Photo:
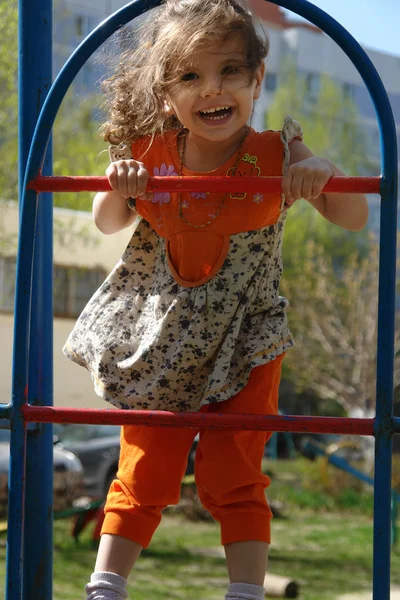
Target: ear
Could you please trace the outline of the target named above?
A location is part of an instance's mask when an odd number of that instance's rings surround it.
[[[167,99],[165,99],[163,104],[164,112],[166,115],[171,116],[175,114],[175,112],[173,108],[169,103]]]
[[[255,75],[255,80],[256,84],[254,89],[253,98],[255,100],[256,100],[260,97],[262,86],[262,82],[264,77],[265,71],[265,64],[263,61],[260,66],[257,69]]]

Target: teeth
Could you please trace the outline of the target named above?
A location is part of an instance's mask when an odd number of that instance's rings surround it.
[[[205,114],[214,113],[221,110],[228,110],[232,107],[230,106],[223,106],[216,108],[212,108],[200,111],[201,113]]]

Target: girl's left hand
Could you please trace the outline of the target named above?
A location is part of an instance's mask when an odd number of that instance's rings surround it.
[[[289,206],[293,205],[295,201],[302,198],[306,200],[311,200],[320,196],[325,186],[334,174],[334,169],[329,160],[321,157],[312,156],[312,157],[292,163],[282,181],[282,191],[285,196],[285,205]]]

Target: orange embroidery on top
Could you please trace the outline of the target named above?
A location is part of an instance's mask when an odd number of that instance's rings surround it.
[[[235,176],[255,177],[259,176],[261,171],[257,164],[258,156],[251,156],[247,153],[242,156],[242,157],[238,164],[236,169]],[[247,193],[234,193],[234,192],[230,194],[230,198],[235,199],[242,199],[246,198]],[[232,167],[227,171],[227,175],[231,174],[233,168]]]

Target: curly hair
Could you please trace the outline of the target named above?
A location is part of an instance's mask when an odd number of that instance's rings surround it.
[[[113,76],[103,82],[104,99],[108,115],[107,121],[102,125],[101,130],[104,140],[112,144],[129,143],[143,136],[153,136],[169,129],[179,129],[181,125],[175,116],[167,115],[164,106],[168,88],[178,81],[181,66],[191,55],[214,40],[225,42],[232,36],[240,36],[245,42],[247,66],[250,80],[254,78],[254,74],[268,53],[269,47],[268,37],[259,35],[250,13],[238,0],[165,0],[160,7],[151,11],[145,23],[136,33],[136,47],[125,50],[119,57],[119,63]]]

